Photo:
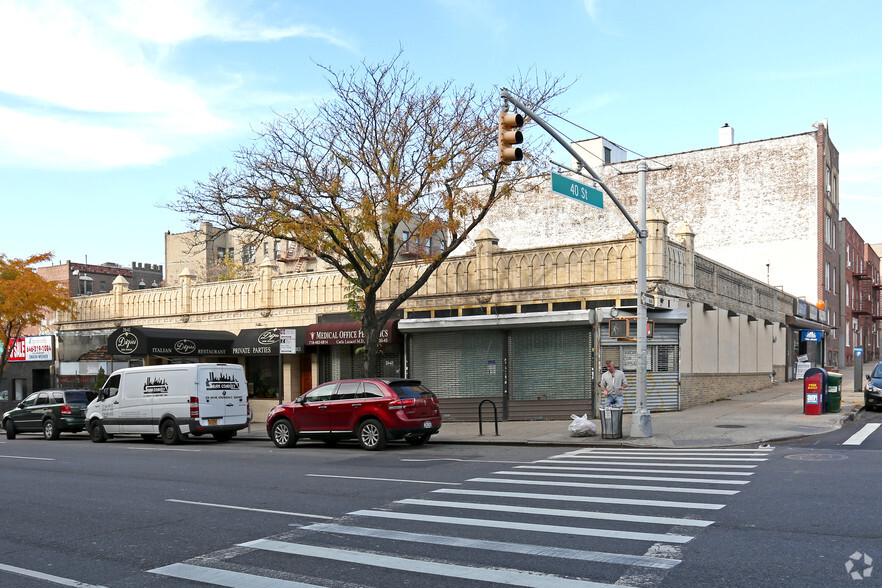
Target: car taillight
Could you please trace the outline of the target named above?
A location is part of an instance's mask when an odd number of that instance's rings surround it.
[[[388,410],[401,410],[408,406],[414,406],[415,402],[415,399],[410,398],[406,399],[400,399],[390,402],[388,406]]]
[[[60,411],[62,415],[71,415],[72,413],[70,406],[65,404],[66,405],[62,405]]]
[[[189,401],[190,403],[190,418],[199,419],[199,402],[198,397],[190,397]]]

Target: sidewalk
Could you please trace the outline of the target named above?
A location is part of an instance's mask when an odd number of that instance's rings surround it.
[[[516,445],[555,445],[579,447],[603,446],[620,447],[693,448],[754,445],[835,431],[863,407],[863,392],[854,392],[854,368],[848,368],[849,373],[843,373],[841,412],[818,415],[803,415],[803,380],[778,383],[767,389],[675,412],[657,412],[651,414],[652,438],[630,438],[631,414],[623,415],[623,439],[602,439],[600,420],[594,419],[598,434],[590,437],[570,437],[568,430],[569,421],[508,421],[498,423],[498,436],[493,421],[483,423],[483,435],[479,435],[479,424],[475,422],[444,422],[439,433],[432,437],[431,443],[468,444],[482,443]],[[256,423],[247,431],[239,431],[238,439],[268,439],[263,423]],[[872,366],[865,366],[868,374]],[[583,411],[574,408],[574,413]]]

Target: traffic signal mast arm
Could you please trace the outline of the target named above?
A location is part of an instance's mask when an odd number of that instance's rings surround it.
[[[632,217],[628,213],[623,206],[603,181],[576,151],[556,131],[534,112],[526,106],[506,89],[503,88],[500,93],[501,97],[510,102],[529,116],[531,120],[535,121],[575,158],[588,172],[610,198],[634,229],[638,237],[646,237]],[[503,163],[502,150],[502,118],[504,113],[500,113],[500,163]]]

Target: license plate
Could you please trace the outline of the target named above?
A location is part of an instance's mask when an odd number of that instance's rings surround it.
[[[431,421],[424,421],[423,426],[424,429],[427,429],[432,427],[432,425]]]
[[[208,422],[209,425],[217,425],[217,419],[209,419]]]

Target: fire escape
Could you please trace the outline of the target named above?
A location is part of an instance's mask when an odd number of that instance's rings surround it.
[[[290,244],[285,253],[279,257],[278,261],[283,262],[295,262],[291,273],[300,273],[303,271],[304,267],[310,260],[314,259],[314,255],[301,246],[296,244]]]

